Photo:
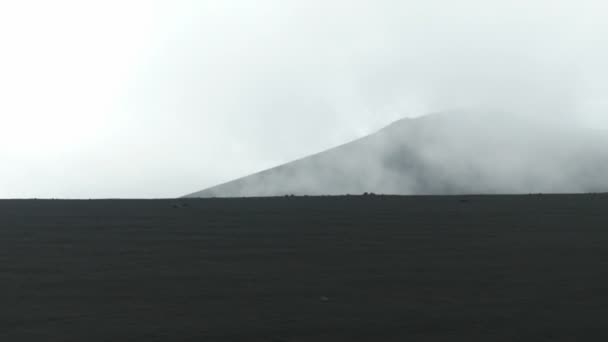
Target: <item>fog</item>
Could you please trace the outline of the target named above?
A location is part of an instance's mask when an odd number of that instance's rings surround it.
[[[474,112],[500,119],[513,115],[547,128],[543,134],[558,142],[562,131],[554,127],[585,127],[596,130],[608,128],[606,91],[608,75],[608,26],[601,17],[607,8],[601,1],[339,1],[138,1],[97,3],[67,0],[48,3],[0,4],[0,38],[2,45],[0,90],[4,100],[0,102],[0,197],[169,197],[182,195],[315,153],[376,131],[396,120],[436,112]],[[470,135],[487,129],[472,125]],[[513,165],[500,164],[499,172]]]
[[[469,110],[461,112],[457,111],[438,113],[413,119],[402,119],[369,136],[329,150],[192,194],[188,197],[243,197],[301,195],[337,195],[370,193],[395,195],[527,194],[608,192],[608,135],[604,132],[573,127],[563,122],[548,123],[528,115],[519,115]]]

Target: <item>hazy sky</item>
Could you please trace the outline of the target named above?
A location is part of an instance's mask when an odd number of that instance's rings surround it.
[[[215,1],[207,0],[54,0],[0,1],[0,197],[168,197],[182,195],[339,144],[372,132],[398,118],[457,108],[481,108],[534,115],[545,120],[572,120],[596,128],[608,128],[608,30],[606,1],[517,1],[297,0]]]

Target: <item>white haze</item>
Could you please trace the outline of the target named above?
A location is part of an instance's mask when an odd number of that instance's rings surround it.
[[[608,6],[601,1],[389,1],[312,0],[308,1],[138,1],[26,1],[1,2],[0,6],[0,197],[169,197],[188,193],[326,149],[377,130],[397,119],[452,109],[482,111],[492,115],[524,115],[539,122],[607,129],[608,25],[603,18]]]

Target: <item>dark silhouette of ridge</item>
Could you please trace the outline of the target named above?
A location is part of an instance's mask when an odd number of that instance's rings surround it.
[[[601,192],[608,191],[608,137],[604,133],[559,123],[533,120],[525,116],[460,113],[439,113],[413,119],[403,119],[393,123],[377,132],[346,144],[245,177],[191,194],[185,197],[239,197],[297,195],[333,195],[370,193],[383,194],[434,194],[555,193]]]

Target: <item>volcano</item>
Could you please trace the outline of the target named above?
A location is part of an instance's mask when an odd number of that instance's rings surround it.
[[[411,195],[561,193],[608,192],[608,136],[605,132],[590,130],[555,120],[532,120],[527,116],[456,113],[432,113],[423,117],[402,119],[372,134],[346,144],[266,170],[185,196],[190,197],[253,197],[293,195],[337,195],[369,193]]]

